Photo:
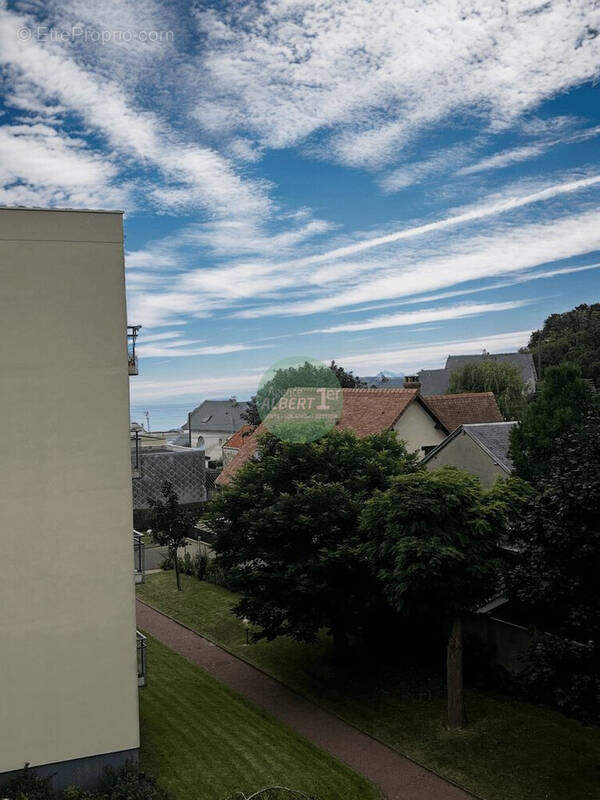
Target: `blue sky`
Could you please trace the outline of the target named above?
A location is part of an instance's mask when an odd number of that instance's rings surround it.
[[[517,349],[550,313],[600,299],[600,88],[600,7],[586,0],[391,3],[387,0],[272,0],[212,3],[68,0],[0,2],[0,52],[3,86],[0,125],[0,204],[125,209],[129,322],[142,324],[139,377],[131,381],[134,414],[147,407],[155,416],[153,428],[182,423],[186,409],[206,397],[249,396],[267,366],[284,357],[302,355],[335,360],[362,375],[441,366],[449,353]]]

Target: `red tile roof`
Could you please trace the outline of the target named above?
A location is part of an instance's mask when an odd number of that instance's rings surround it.
[[[232,449],[240,449],[254,430],[254,426],[249,424],[245,424],[240,429],[227,439],[223,446]]]
[[[503,421],[492,393],[447,395],[420,397],[417,389],[343,389],[343,401],[341,417],[336,426],[337,430],[352,430],[359,438],[392,429],[405,410],[417,397],[437,420],[450,432],[463,423]],[[245,442],[218,477],[216,483],[222,486],[227,485],[240,467],[250,460],[258,445],[258,438],[266,429],[262,423],[251,435],[245,438]]]
[[[492,392],[480,393],[451,394],[443,395],[429,395],[422,398],[426,404],[447,429],[450,433],[462,424],[500,422],[504,420]]]

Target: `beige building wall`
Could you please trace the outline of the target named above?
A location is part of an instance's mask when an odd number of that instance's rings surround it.
[[[398,438],[406,442],[407,450],[411,452],[417,451],[423,456],[422,447],[437,446],[446,436],[441,429],[435,427],[435,423],[431,416],[426,412],[418,402],[413,401],[403,413],[394,427]]]
[[[22,768],[25,762],[41,765],[134,749],[139,745],[132,542],[132,515],[122,213],[0,209],[0,407],[5,433],[0,454],[0,528],[2,541],[0,564],[0,773]]]
[[[427,469],[434,470],[443,466],[453,466],[466,471],[478,477],[482,484],[487,487],[492,485],[498,477],[508,477],[506,471],[499,466],[488,453],[483,450],[470,436],[463,431],[456,436],[435,455],[426,462]]]

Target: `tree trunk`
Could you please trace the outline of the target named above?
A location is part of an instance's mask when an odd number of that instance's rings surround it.
[[[463,665],[462,644],[463,640],[462,619],[458,616],[454,618],[452,628],[447,647],[447,682],[448,704],[448,728],[454,730],[463,728],[466,724],[463,693]]]
[[[180,577],[178,561],[177,548],[175,548],[173,552],[174,566],[176,578],[177,588],[178,591],[182,591],[181,579]]]

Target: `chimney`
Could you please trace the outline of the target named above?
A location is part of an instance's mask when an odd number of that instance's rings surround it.
[[[418,375],[406,375],[404,378],[403,387],[407,389],[416,389],[420,392],[421,385],[420,380]]]

